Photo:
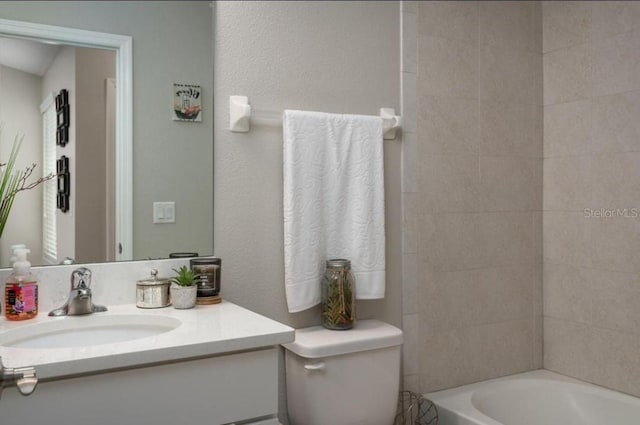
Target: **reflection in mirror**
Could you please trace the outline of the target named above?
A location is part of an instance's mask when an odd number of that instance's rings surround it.
[[[16,198],[11,219],[17,221],[6,228],[0,243],[0,265],[7,266],[10,245],[24,242],[32,251],[32,263],[37,264],[57,263],[69,256],[79,262],[95,262],[125,259],[167,258],[170,253],[190,251],[205,255],[212,255],[212,173],[213,148],[212,135],[212,20],[208,2],[172,2],[156,1],[123,3],[111,2],[27,2],[7,1],[0,11],[0,35],[18,41],[43,41],[50,52],[49,67],[57,56],[80,60],[109,52],[115,55],[115,78],[105,75],[99,77],[102,82],[85,95],[79,89],[77,78],[82,78],[78,63],[74,68],[75,87],[70,90],[70,142],[65,148],[57,146],[54,157],[70,156],[71,181],[70,211],[65,216],[57,209],[56,225],[60,216],[76,224],[65,229],[56,228],[57,254],[46,259],[43,249],[42,189]],[[49,90],[40,89],[35,121],[40,130],[28,130],[15,116],[18,112],[15,102],[0,95],[0,114],[14,110],[11,118],[0,117],[4,123],[0,159],[17,133],[25,133],[25,141],[35,133],[36,146],[42,146],[44,131],[40,106],[50,94],[67,87],[60,86]],[[202,123],[184,123],[171,121],[173,83],[202,85]],[[175,202],[176,222],[169,224],[154,224],[152,214],[153,202]],[[40,172],[44,167],[42,153],[22,147],[23,163],[37,162]],[[79,103],[95,95],[98,89],[100,112],[93,112]],[[106,144],[98,154],[83,151],[105,136],[116,142]],[[34,25],[60,30],[52,38],[32,31]],[[109,102],[109,84],[115,84],[115,111],[105,105]],[[123,59],[129,59],[129,77],[122,85]],[[129,40],[129,46],[103,40],[120,36]],[[68,251],[60,246],[65,239],[74,247]],[[83,201],[83,188],[93,200]],[[98,68],[106,71],[105,59],[96,59],[102,61]],[[10,72],[0,72],[0,86],[3,77],[8,78]],[[99,125],[88,124],[98,116]],[[115,130],[106,123],[115,120]],[[93,135],[96,129],[103,130],[100,136]],[[106,165],[110,157],[115,157],[110,167]],[[15,69],[15,65],[5,63],[5,67]],[[82,39],[75,33],[83,33],[87,38]]]
[[[21,193],[16,200],[14,213],[10,217],[6,232],[1,242],[1,252],[8,253],[11,244],[20,242],[26,244],[31,250],[30,258],[36,264],[56,264],[66,257],[73,258],[81,262],[114,261],[116,252],[115,209],[115,88],[116,56],[114,51],[45,43],[12,38],[0,38],[0,91],[1,95],[0,122],[4,123],[3,143],[0,149],[0,157],[5,158],[10,148],[9,138],[19,133],[23,135],[18,167],[37,164],[36,172],[43,175],[60,172],[58,180],[52,180],[28,192]],[[69,199],[74,200],[65,212],[57,197],[66,187],[70,192]],[[54,102],[60,90],[68,90],[68,102],[74,109]],[[67,130],[68,143],[62,146],[57,136]],[[0,265],[8,267],[8,256],[4,254]],[[76,230],[92,228],[90,235]]]
[[[0,38],[0,88],[2,100],[0,116],[5,132],[23,140],[16,165],[20,167],[38,163],[36,176],[57,173],[58,178],[17,196],[0,243],[0,265],[9,267],[10,245],[25,244],[31,251],[31,261],[35,264],[56,264],[70,258],[77,262],[112,261],[116,259],[128,259],[119,252],[120,240],[127,240],[126,230],[130,225],[131,218],[116,216],[116,196],[124,197],[128,191],[116,178],[116,154],[128,150],[126,137],[117,137],[118,130],[126,130],[130,120],[117,120],[117,112],[128,110],[126,95],[122,89],[118,101],[116,76],[118,67],[130,68],[130,61],[123,60],[124,46],[131,41],[125,37],[116,37],[115,44],[118,50],[81,47],[84,40],[96,36],[80,32],[60,36],[60,30],[52,27],[25,25],[3,21],[1,27],[8,36]],[[22,39],[28,29],[39,31],[38,39]],[[0,155],[6,158],[11,143],[1,143]],[[61,41],[67,41],[80,45],[65,45]]]

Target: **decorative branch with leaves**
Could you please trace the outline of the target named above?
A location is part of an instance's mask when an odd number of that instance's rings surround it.
[[[29,181],[37,165],[34,163],[22,170],[14,170],[15,163],[23,141],[24,136],[19,135],[15,137],[8,161],[5,163],[0,163],[0,238],[2,235],[6,224],[16,195],[20,192],[32,189],[45,182],[57,176],[57,173],[50,173],[31,182]]]

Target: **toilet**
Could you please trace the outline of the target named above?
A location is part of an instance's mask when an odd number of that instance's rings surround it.
[[[334,331],[318,326],[296,330],[294,343],[282,344],[285,348],[286,386],[289,418],[292,425],[393,425],[397,405],[400,377],[401,347],[403,340],[402,331],[394,326],[375,320],[359,320],[352,330]]]

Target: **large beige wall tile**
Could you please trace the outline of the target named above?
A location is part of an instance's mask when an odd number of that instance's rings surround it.
[[[478,69],[478,48],[472,45],[439,38],[422,36],[418,39],[418,65],[420,77],[417,82],[418,92],[424,95],[446,96],[470,99],[477,99]]]
[[[541,104],[541,97],[542,69],[540,65],[540,54],[531,52],[487,45],[480,45],[479,68],[479,87],[478,91],[480,100],[489,100],[536,105]]]
[[[632,90],[640,89],[640,29],[622,34],[592,43],[592,65],[593,71],[592,92],[593,96],[602,96]]]
[[[416,207],[420,218],[417,227],[417,305],[404,298],[409,309],[417,308],[421,338],[419,349],[420,392],[449,387],[526,370],[541,364],[542,328],[540,317],[542,308],[541,279],[542,223],[542,156],[543,118],[542,101],[541,6],[535,2],[421,2],[419,6],[417,78],[417,158],[418,182]],[[409,381],[416,374],[405,373]]]
[[[534,316],[533,323],[533,337],[532,360],[532,369],[542,369],[544,366],[544,342],[543,344],[544,336],[544,320],[543,316],[537,316]]]
[[[417,13],[402,12],[401,17],[402,21],[401,28],[402,33],[401,37],[402,61],[401,68],[402,72],[409,72],[416,73],[417,69]]]
[[[483,247],[480,242],[478,223],[478,213],[447,213],[445,214],[425,214],[421,217],[419,227],[419,261],[418,265],[422,272],[426,270],[443,271],[452,271],[484,267],[482,256]],[[421,284],[424,284],[424,279],[419,270],[419,277]]]
[[[537,35],[535,17],[536,17],[534,7],[536,2],[528,1],[512,1],[508,2],[500,1],[484,1],[479,3],[479,39],[480,43],[513,48],[515,49],[533,51],[537,45],[535,38]]]
[[[543,275],[542,264],[534,264],[531,279],[533,298],[532,304],[533,314],[533,343],[532,354],[533,368],[538,369],[543,367],[543,332],[544,328],[543,323],[543,304],[544,300],[543,295]]]
[[[418,314],[405,314],[403,317],[403,345],[402,349],[403,353],[403,374],[410,375],[419,373],[419,342],[422,338],[419,333],[418,318]]]
[[[585,155],[590,153],[591,149],[592,127],[592,100],[581,100],[577,101],[544,106],[544,158],[572,155]]]
[[[419,36],[431,36],[466,42],[476,44],[478,37],[478,3],[466,1],[419,1]]]
[[[599,270],[591,270],[591,277],[592,291],[594,295],[593,322],[595,326],[623,331],[629,333],[640,334],[640,290],[640,275],[633,273],[628,273]]]
[[[408,391],[412,391],[416,393],[421,393],[420,384],[420,378],[419,374],[409,375],[405,374],[403,377],[402,390]]]
[[[590,379],[593,362],[592,358],[591,335],[591,328],[587,325],[545,317],[544,322],[544,368],[571,376],[578,377],[585,380]]]
[[[606,37],[623,33],[636,28],[640,27],[640,3],[636,1],[593,1],[593,6],[592,29],[591,36],[593,40],[598,40]]]
[[[590,267],[593,250],[593,242],[590,238],[591,226],[590,219],[586,219],[583,212],[565,212],[545,211],[543,214],[543,252],[544,262],[568,264],[576,266]]]
[[[499,156],[481,156],[479,161],[480,171],[480,206],[483,211],[528,211],[540,208],[542,197],[540,167],[542,160],[538,158]]]
[[[637,336],[612,330],[594,328],[590,345],[592,360],[590,379],[594,383],[638,396],[640,392],[640,355],[640,340]]]
[[[420,136],[419,152],[421,157],[425,154],[478,154],[479,135],[478,125],[478,102],[474,100],[461,99],[420,95],[418,101],[418,129]]]
[[[538,157],[542,156],[542,122],[543,116],[541,107],[536,105],[485,101],[479,101],[479,126],[480,130],[479,151],[481,155],[502,155],[515,156]]]
[[[418,193],[403,193],[403,239],[402,243],[403,249],[403,253],[411,253],[416,254],[418,250]]]
[[[403,72],[402,75],[402,128],[403,132],[415,133],[417,128],[417,109],[418,111],[417,102],[417,76],[415,73],[407,72]]]
[[[422,286],[419,291],[420,303],[420,316],[428,323],[431,330],[443,331],[519,319],[529,319],[533,317],[533,292],[532,277],[534,265],[520,265],[507,267],[434,273],[430,284]]]
[[[421,159],[418,170],[419,193],[423,202],[420,206],[420,210],[424,212],[471,212],[477,210],[478,202],[478,157],[465,155],[434,155]]]
[[[544,105],[548,105],[588,98],[591,93],[591,65],[590,48],[588,44],[579,44],[571,47],[560,49],[545,53],[543,56],[543,81]]]
[[[533,262],[536,264],[543,264],[543,211],[532,211],[532,217],[533,249],[534,253]]]
[[[417,150],[417,135],[414,133],[404,132],[401,139],[402,147],[402,176],[401,189],[403,193],[413,193],[417,192],[418,181],[417,170],[417,160],[416,156]]]
[[[640,151],[640,104],[640,91],[636,90],[609,96],[605,96],[592,100],[592,122],[593,136],[592,145],[593,153],[614,153]]]
[[[591,20],[592,2],[588,1],[543,1],[542,6],[543,48],[543,52],[548,52],[554,50],[588,42],[591,28]]]
[[[564,320],[588,324],[592,323],[594,304],[594,297],[590,278],[592,270],[563,264],[556,264],[546,263],[543,267],[544,316]]]
[[[412,254],[404,253],[403,256],[402,296],[403,304],[403,314],[412,314],[417,313],[420,300],[418,297],[418,259],[417,254]]]
[[[525,371],[531,369],[532,331],[532,320],[517,320],[442,332],[429,331],[422,343],[421,353],[422,353],[420,370],[422,391],[433,391]]]
[[[483,267],[496,267],[520,264],[532,264],[534,256],[533,252],[534,240],[532,232],[532,212],[497,212],[493,213],[482,213],[478,215],[479,238],[479,246]]]
[[[593,184],[593,202],[594,208],[620,209],[629,208],[636,208],[640,207],[640,152],[632,152],[634,153],[603,155],[595,155],[592,162]]]
[[[592,263],[594,268],[633,273],[640,273],[640,261],[638,261],[638,254],[640,251],[640,222],[637,218],[620,216],[613,218],[594,218],[586,219],[589,223],[591,238],[590,246],[591,246]]]
[[[584,209],[592,206],[592,198],[591,193],[592,185],[591,164],[592,160],[591,156],[571,156],[567,157],[546,158],[544,165],[544,179],[543,183],[544,201],[543,207],[545,211],[583,211]]]

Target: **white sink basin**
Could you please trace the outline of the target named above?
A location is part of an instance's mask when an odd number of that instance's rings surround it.
[[[133,314],[127,315],[102,315],[102,312],[84,316],[69,316],[31,325],[24,325],[17,328],[8,330],[0,334],[0,346],[17,348],[40,349],[82,347],[123,342],[158,335],[175,329],[183,323],[178,319],[166,316]]]

